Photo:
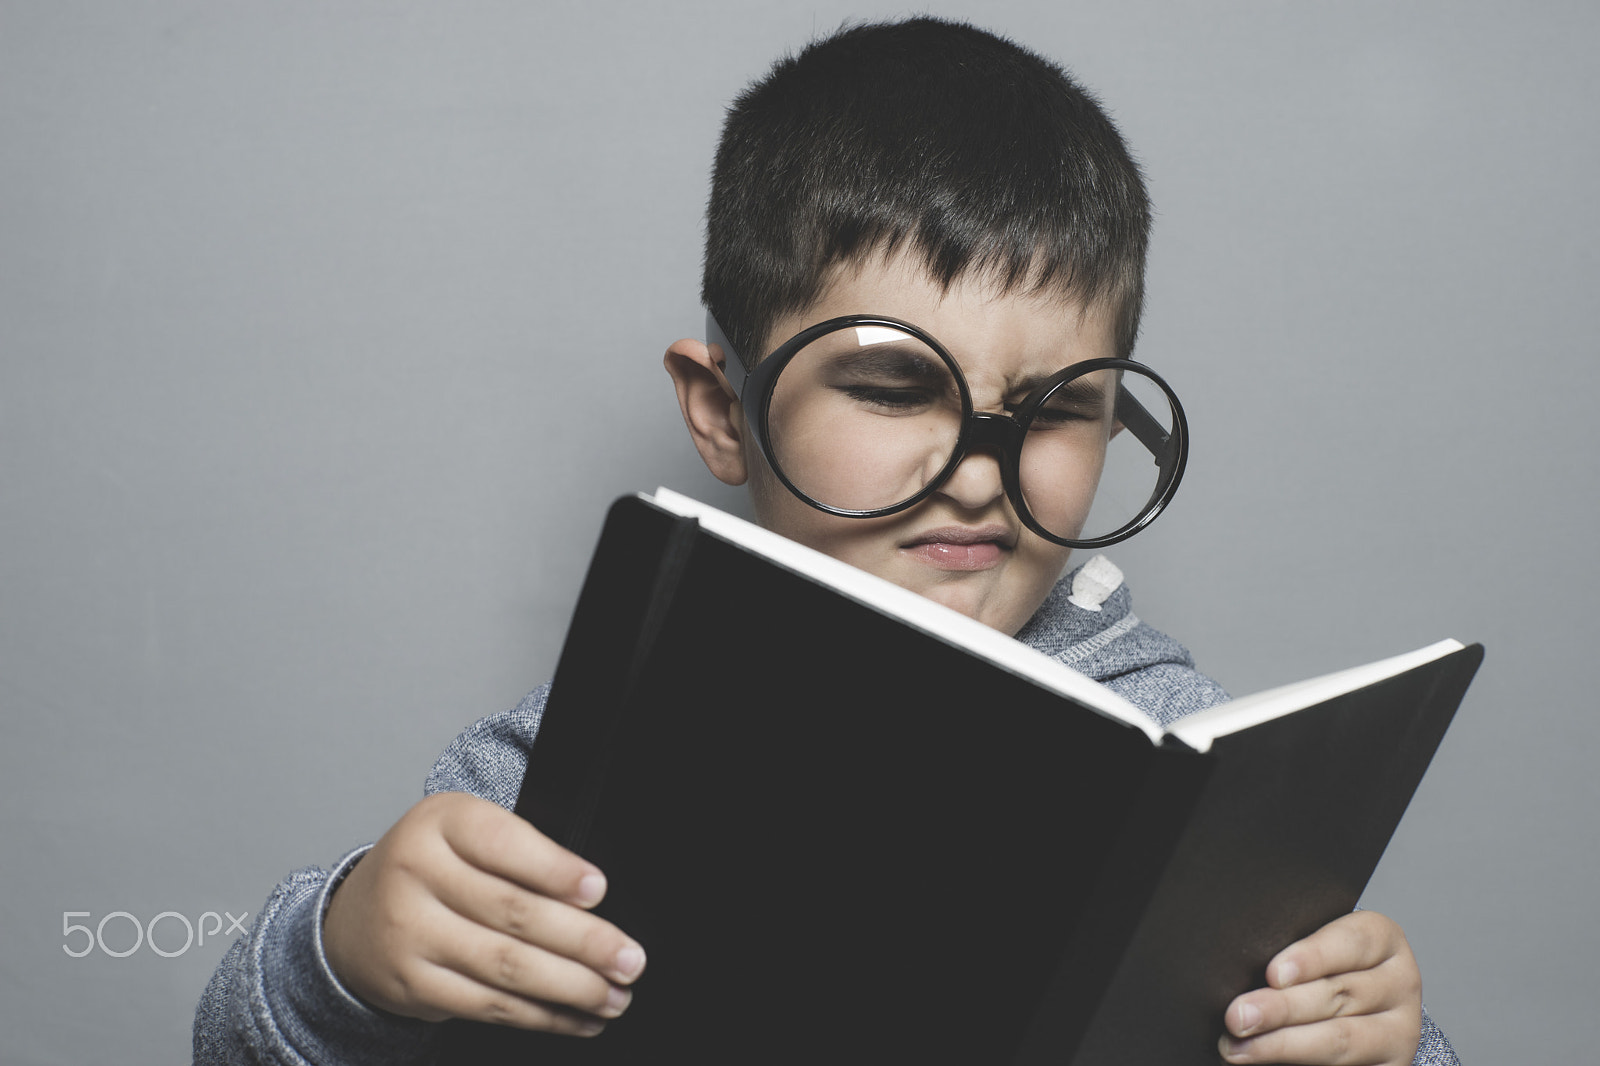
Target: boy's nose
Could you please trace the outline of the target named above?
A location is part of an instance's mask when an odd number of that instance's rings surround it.
[[[988,507],[998,498],[1005,495],[998,454],[991,446],[977,446],[968,451],[939,492],[966,510],[980,511]]]

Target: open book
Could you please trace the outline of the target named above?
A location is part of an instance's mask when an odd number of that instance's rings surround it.
[[[590,1041],[458,1026],[456,1059],[487,1062],[503,1052],[547,1063],[1025,1063],[1212,1064],[1227,1002],[1259,982],[1272,954],[1353,907],[1436,749],[1483,653],[1454,641],[1224,704],[1162,731],[1123,698],[1055,661],[946,607],[665,489],[616,502],[607,520],[571,625],[516,810],[606,871],[611,891],[597,910],[641,942],[651,958],[628,1012]]]

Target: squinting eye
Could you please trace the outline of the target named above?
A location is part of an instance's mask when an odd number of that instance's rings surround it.
[[[926,390],[880,386],[854,385],[842,385],[835,387],[852,399],[862,404],[895,410],[908,410],[924,407],[933,402],[934,396]]]
[[[1074,422],[1096,421],[1102,417],[1102,412],[1094,405],[1077,405],[1051,404],[1036,408],[1030,423],[1030,429],[1046,429]],[[1006,413],[1016,415],[1022,408],[1021,404],[1005,403],[1001,406]]]
[[[1039,408],[1035,413],[1031,423],[1031,427],[1047,428],[1075,422],[1099,421],[1103,413],[1097,408],[1085,406],[1081,407],[1059,406],[1048,405]]]

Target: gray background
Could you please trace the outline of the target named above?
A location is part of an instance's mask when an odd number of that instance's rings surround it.
[[[61,913],[255,912],[278,877],[380,834],[416,797],[436,751],[473,718],[508,706],[549,674],[605,502],[660,482],[731,504],[694,457],[658,362],[666,343],[698,332],[697,274],[706,171],[724,103],[775,56],[850,16],[904,14],[892,4],[734,3],[0,2],[0,945],[0,1058],[8,1063],[173,1062],[186,1057],[191,1008],[228,938],[176,956],[66,957]],[[1596,504],[1594,310],[1599,19],[1589,4],[997,4],[933,6],[1008,33],[1065,62],[1105,98],[1148,170],[1159,213],[1142,352],[1186,397],[1195,433],[1190,477],[1167,518],[1113,556],[1130,573],[1140,614],[1190,643],[1203,667],[1240,693],[1454,636],[1486,643],[1489,659],[1365,900],[1402,921],[1423,964],[1427,999],[1468,1063],[1574,1061],[1594,1046],[1596,726],[1591,693]],[[114,950],[133,941],[120,918],[105,927]],[[158,942],[175,951],[183,930],[169,919]]]

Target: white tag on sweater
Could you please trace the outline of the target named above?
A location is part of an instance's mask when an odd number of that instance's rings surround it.
[[[1097,554],[1084,565],[1073,578],[1071,594],[1068,598],[1068,602],[1085,610],[1098,612],[1104,602],[1123,583],[1123,575],[1119,568],[1103,555]]]

